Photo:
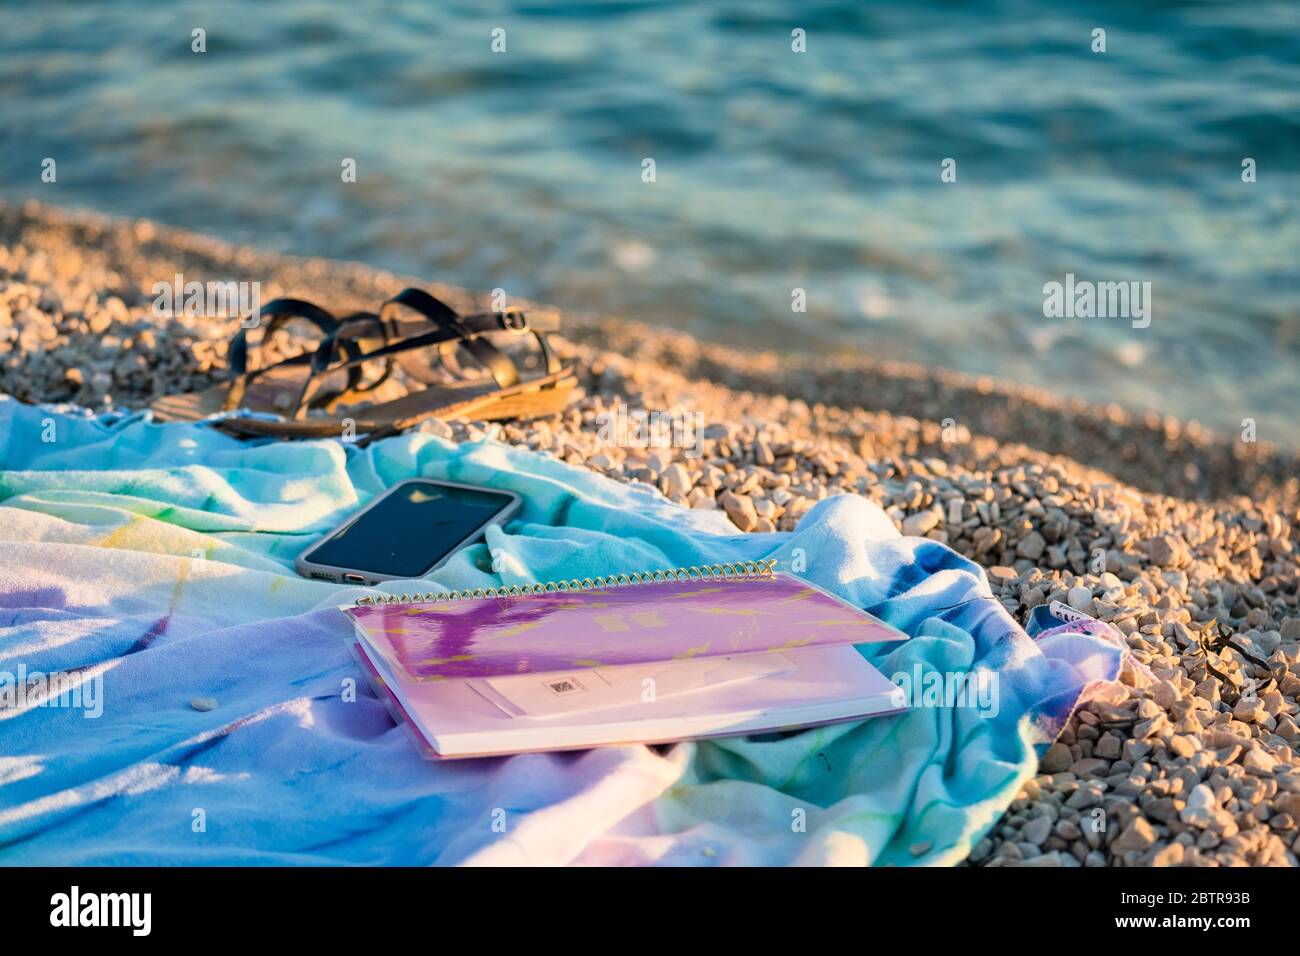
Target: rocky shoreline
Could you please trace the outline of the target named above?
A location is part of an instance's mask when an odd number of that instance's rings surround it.
[[[563,415],[514,425],[430,424],[453,438],[490,434],[623,480],[646,480],[690,508],[722,508],[741,531],[788,529],[821,497],[851,491],[880,503],[904,532],[941,540],[987,568],[994,592],[1019,620],[1044,602],[1061,601],[1116,625],[1145,669],[1126,669],[1123,690],[1078,712],[1005,816],[971,856],[971,865],[1297,865],[1300,852],[1300,619],[1296,590],[1300,579],[1300,460],[1291,452],[1212,435],[1194,424],[1069,401],[1033,389],[914,366],[852,358],[787,357],[703,344],[683,334],[591,316],[566,315],[562,354],[577,366],[585,395]],[[110,219],[31,204],[0,207],[0,390],[26,401],[74,401],[96,409],[142,407],[155,396],[219,381],[237,318],[156,317],[151,309],[153,283],[174,277],[261,282],[262,298],[294,293],[337,308],[370,308],[407,284],[423,284],[460,309],[486,309],[488,298],[347,263],[289,258],[147,223]],[[638,449],[602,439],[611,412],[618,409],[703,418],[698,456],[673,448]],[[1228,626],[1238,648],[1203,649],[1216,621]]]

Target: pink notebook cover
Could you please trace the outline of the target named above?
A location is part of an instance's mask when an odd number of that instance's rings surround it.
[[[546,722],[508,716],[462,681],[421,684],[387,676],[359,640],[349,640],[349,648],[392,717],[426,760],[447,760],[611,746],[666,744],[689,739],[703,739],[795,730],[899,712],[905,708],[897,687],[845,646],[789,652],[789,659],[798,661],[801,675],[778,674],[770,684],[766,678],[681,695],[676,706],[697,712],[664,722],[647,714],[634,719],[616,709],[582,713],[574,736],[574,722],[562,720],[557,728],[553,724],[542,737],[527,732]],[[788,719],[789,709],[777,714],[773,709],[809,704],[810,681],[825,705],[836,709],[815,719]],[[452,732],[450,753],[442,753],[426,726]],[[836,666],[833,659],[812,657],[845,650],[851,655],[851,667]],[[713,707],[726,714],[741,709],[742,716],[707,718]],[[411,710],[403,700],[404,694],[415,695]]]
[[[367,644],[416,681],[535,673],[830,645],[905,640],[907,635],[800,579],[779,572],[772,575],[665,581],[578,591],[540,593],[421,603],[358,606],[346,610]]]

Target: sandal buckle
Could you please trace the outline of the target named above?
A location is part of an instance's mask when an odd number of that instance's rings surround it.
[[[499,319],[502,329],[510,332],[515,335],[522,335],[528,331],[528,325],[525,313],[517,310],[512,310],[499,313]]]

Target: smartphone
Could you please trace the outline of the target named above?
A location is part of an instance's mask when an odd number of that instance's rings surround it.
[[[504,523],[520,509],[523,500],[513,492],[418,478],[399,482],[306,551],[295,562],[301,576],[352,584],[373,584],[381,581],[422,577],[445,563],[454,553],[479,539],[488,525]]]

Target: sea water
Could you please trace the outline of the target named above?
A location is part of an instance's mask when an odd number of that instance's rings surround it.
[[[1300,445],[1300,218],[1300,7],[1293,3],[764,2],[391,2],[46,3],[0,5],[0,194],[146,217],[284,251],[355,259],[406,273],[679,327],[712,339],[797,351],[838,351],[927,362],[1026,382],[1078,397],[1195,418],[1232,435],[1254,418],[1260,438]],[[1053,312],[1044,301],[1069,275],[1100,287],[1149,282],[1149,321]],[[57,181],[41,181],[44,159],[57,159]]]

